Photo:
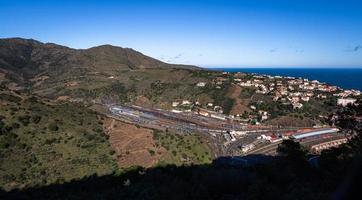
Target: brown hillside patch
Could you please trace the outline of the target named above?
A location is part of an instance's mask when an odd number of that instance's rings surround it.
[[[212,98],[210,97],[206,94],[202,94],[200,95],[199,95],[198,99],[199,103],[203,105],[208,103],[211,102],[212,102]]]
[[[64,85],[67,87],[74,87],[79,85],[80,84],[76,81],[72,81],[68,82]]]
[[[233,99],[235,100],[234,106],[232,108],[230,112],[230,114],[234,115],[239,114],[245,113],[243,112],[245,111],[250,111],[250,109],[248,107],[249,100],[241,99],[239,97],[242,90],[242,89],[240,86],[236,85],[232,85],[229,90],[228,92],[228,96]]]
[[[0,81],[6,80],[5,79],[5,74],[0,72]]]
[[[22,90],[24,88],[20,86],[16,83],[12,82],[10,83],[9,83],[6,85],[9,90],[14,91]]]
[[[125,168],[133,166],[137,166],[150,167],[154,166],[160,159],[164,155],[168,152],[162,147],[157,147],[155,142],[153,139],[153,135],[152,130],[144,128],[139,128],[134,125],[129,124],[125,123],[112,119],[106,119],[104,125],[106,134],[109,135],[109,140],[112,147],[115,151],[117,156],[117,162],[120,167]]]
[[[147,97],[143,96],[138,96],[136,99],[135,104],[141,106],[147,107],[151,106],[151,102],[150,101]]]
[[[70,99],[70,96],[60,96],[55,100],[60,101],[66,101]]]

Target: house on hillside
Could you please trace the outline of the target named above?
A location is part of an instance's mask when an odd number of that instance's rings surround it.
[[[351,98],[339,98],[337,101],[337,105],[340,105],[345,107],[346,106],[349,104],[356,104],[354,103],[358,100],[357,99]]]
[[[195,85],[198,87],[205,87],[206,86],[206,82],[200,82]]]

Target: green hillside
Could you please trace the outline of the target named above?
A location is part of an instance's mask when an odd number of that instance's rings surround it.
[[[9,93],[2,92],[0,98],[0,187],[7,189],[15,187],[42,185],[65,182],[74,179],[80,178],[94,174],[103,175],[113,172],[117,166],[112,155],[112,151],[102,130],[102,122],[99,116],[92,111],[87,109],[81,105],[76,105],[68,103],[62,104],[57,104],[45,103],[35,97],[28,96],[24,97]]]

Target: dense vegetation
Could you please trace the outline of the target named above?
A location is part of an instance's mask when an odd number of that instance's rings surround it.
[[[155,131],[153,136],[157,143],[157,145],[164,147],[167,151],[171,153],[171,156],[167,159],[160,161],[159,165],[172,164],[178,165],[187,164],[200,164],[211,163],[211,151],[204,140],[203,140],[201,136],[193,134],[192,135],[186,134],[182,134],[171,133],[165,132]]]
[[[115,102],[124,103],[129,102],[128,92],[129,94],[130,90],[125,87],[123,83],[120,83],[119,81],[116,81],[109,83],[96,88],[88,89],[81,88],[73,89],[69,90],[69,89],[65,90],[62,94],[63,95],[69,95],[77,97],[88,100],[101,99],[105,97],[108,99],[110,99]]]
[[[211,98],[214,105],[218,105],[222,107],[224,112],[223,113],[227,115],[231,113],[230,112],[234,104],[234,102],[235,100],[229,97],[228,96],[227,94],[231,85],[231,84],[230,80],[228,80],[218,88],[215,87],[215,85],[209,84],[205,85],[207,86],[201,89],[199,94],[206,94]]]
[[[67,104],[57,104],[45,103],[34,97],[25,97],[24,99],[13,94],[1,93],[0,99],[0,187],[7,189],[18,187],[53,184],[65,182],[94,174],[103,175],[108,174],[115,170],[117,166],[111,154],[112,151],[102,130],[102,122],[96,114],[80,105]]]

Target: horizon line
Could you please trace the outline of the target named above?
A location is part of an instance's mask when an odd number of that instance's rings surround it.
[[[342,66],[344,65],[338,66],[225,66],[219,65],[221,66],[200,66],[198,67],[209,69],[245,69],[250,68],[269,69],[362,69],[362,66]]]

